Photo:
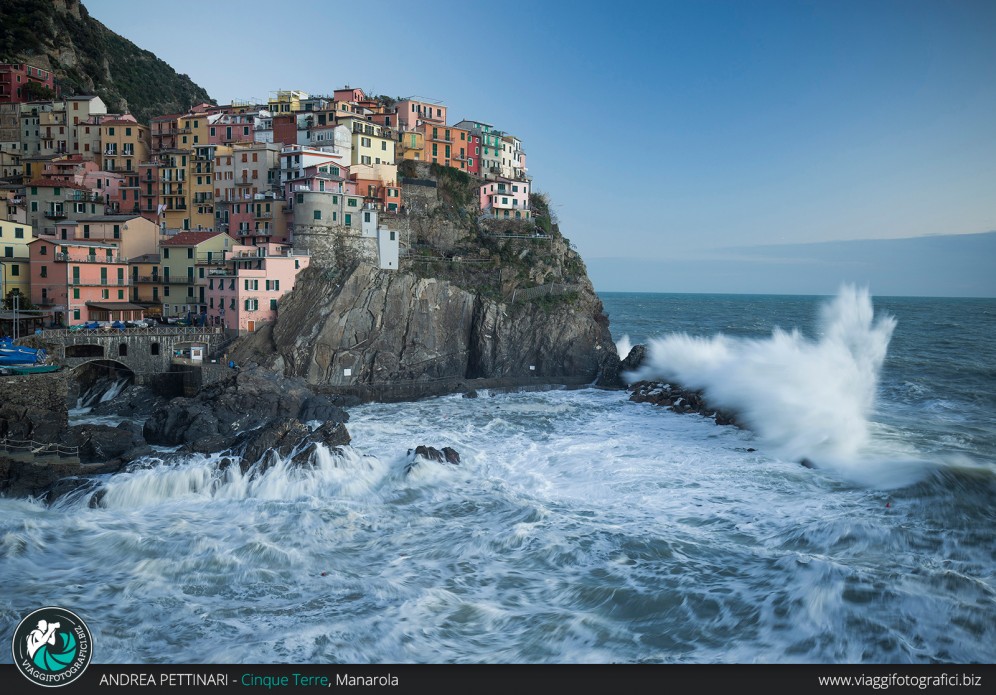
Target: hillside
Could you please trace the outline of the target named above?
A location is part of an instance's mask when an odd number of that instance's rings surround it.
[[[497,385],[518,385],[531,382],[616,384],[619,363],[602,304],[589,281],[584,263],[551,216],[545,196],[533,193],[529,202],[536,220],[484,220],[478,214],[475,178],[447,167],[406,162],[403,168],[418,178],[402,180],[431,182],[418,199],[411,183],[402,185],[410,213],[393,222],[410,245],[398,271],[382,270],[341,250],[333,257],[317,257],[282,301],[277,319],[232,348],[239,362],[260,364],[315,385],[366,386],[378,398],[385,398],[385,386],[397,397],[425,394],[425,386],[438,385],[440,391],[460,390],[465,380],[497,380]]]
[[[25,62],[52,72],[61,86],[63,95],[96,94],[104,100],[110,112],[130,112],[141,122],[147,123],[152,116],[184,111],[194,104],[211,100],[210,96],[186,75],[179,74],[156,56],[115,33],[90,16],[82,3],[77,0],[4,0],[0,5],[0,62]]]

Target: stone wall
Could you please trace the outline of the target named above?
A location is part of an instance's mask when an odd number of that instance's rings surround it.
[[[71,376],[67,369],[59,372],[18,376],[0,377],[0,439],[33,440],[40,442],[59,442],[68,427],[67,395]]]

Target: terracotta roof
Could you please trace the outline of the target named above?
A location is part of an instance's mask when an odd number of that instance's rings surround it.
[[[29,182],[26,186],[39,187],[52,187],[67,188],[91,192],[89,188],[73,183],[51,179],[40,179],[40,180]]]
[[[223,234],[223,232],[213,231],[188,231],[181,232],[160,244],[162,246],[194,246]],[[236,241],[232,239],[233,243]]]

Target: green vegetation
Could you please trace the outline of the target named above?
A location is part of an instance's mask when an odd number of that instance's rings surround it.
[[[185,111],[194,104],[211,100],[208,94],[185,75],[179,75],[165,62],[108,29],[90,16],[84,6],[68,0],[70,8],[79,8],[79,20],[49,0],[4,0],[0,5],[0,61],[49,64],[63,95],[95,94],[101,97],[111,112],[121,112],[127,108],[141,122],[148,123],[153,116]],[[65,47],[75,54],[77,61],[73,66],[61,64],[59,56]]]
[[[471,175],[452,167],[432,163],[429,167],[430,174],[437,180],[440,197],[445,204],[458,208],[465,208],[477,202],[477,195],[478,185]]]

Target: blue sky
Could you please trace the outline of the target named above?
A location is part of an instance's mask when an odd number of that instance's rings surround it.
[[[990,0],[769,2],[761,0],[633,3],[541,2],[350,2],[301,0],[282,5],[254,0],[173,0],[170,12],[152,12],[148,3],[129,0],[82,0],[92,16],[190,76],[220,102],[265,97],[279,88],[325,93],[347,84],[394,96],[422,95],[448,104],[451,122],[466,117],[487,121],[523,139],[535,188],[550,194],[563,229],[590,265],[626,267],[615,259],[639,258],[643,263],[708,263],[735,248],[848,240],[974,234],[996,229],[996,4]],[[629,273],[614,271],[596,276],[596,290],[631,290]],[[749,281],[724,280],[721,272],[699,291],[752,291]],[[810,286],[797,276],[782,291],[832,293],[836,287]],[[655,288],[678,292],[663,272]],[[943,268],[956,278],[961,268]]]

